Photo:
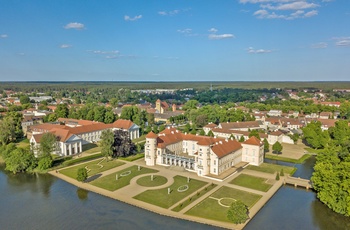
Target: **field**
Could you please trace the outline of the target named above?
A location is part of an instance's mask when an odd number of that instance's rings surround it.
[[[233,184],[253,189],[264,192],[266,192],[273,186],[270,184],[266,183],[267,179],[265,178],[257,177],[245,174],[240,174],[240,175],[231,181],[230,183]]]
[[[273,174],[277,172],[280,172],[282,168],[284,172],[284,173],[288,174],[292,174],[294,172],[295,168],[291,167],[278,165],[266,163],[264,163],[259,166],[256,166],[250,165],[247,167],[245,168],[248,169],[263,172]]]
[[[199,217],[221,221],[228,222],[227,215],[228,208],[232,202],[236,200],[240,200],[244,203],[250,208],[262,197],[256,194],[250,193],[235,189],[224,186],[197,205],[185,213],[185,214]]]
[[[130,167],[125,169],[108,175],[97,179],[92,181],[91,184],[98,187],[111,191],[114,191],[130,184],[130,180],[135,177],[139,175],[150,173],[154,173],[158,172],[157,170],[141,167],[139,171],[137,166],[132,166]],[[118,180],[116,180],[116,175],[118,175]]]
[[[168,188],[164,188],[155,190],[148,190],[134,197],[136,199],[164,208],[168,208],[188,196],[192,193],[199,189],[208,183],[199,180],[191,179],[189,183],[187,183],[187,178],[180,176],[174,176],[174,183],[170,187],[171,192],[168,195]]]
[[[65,175],[74,179],[76,178],[78,169],[87,167],[88,171],[88,176],[92,176],[104,171],[123,165],[124,163],[120,161],[115,160],[111,160],[107,162],[106,163],[105,159],[99,159],[94,161],[93,161],[82,164],[72,167],[60,170],[59,172]]]

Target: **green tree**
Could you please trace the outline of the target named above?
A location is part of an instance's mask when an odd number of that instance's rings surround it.
[[[61,104],[57,105],[55,112],[58,118],[67,118],[69,113],[68,105],[66,104]]]
[[[235,224],[238,224],[245,223],[248,218],[248,208],[242,201],[238,200],[235,200],[230,206],[227,212],[227,218]]]
[[[116,117],[112,110],[107,110],[105,114],[104,123],[108,124],[113,123],[116,119]]]
[[[254,136],[260,140],[260,136],[258,130],[252,130],[249,134],[249,138],[253,136]]]
[[[199,133],[199,135],[204,136],[205,136],[205,132],[202,128]]]
[[[25,104],[29,104],[30,103],[30,99],[28,95],[21,95],[19,99],[20,99],[20,102],[23,106]]]
[[[38,163],[38,168],[41,170],[46,170],[50,168],[52,166],[53,162],[51,155],[46,155],[48,156],[43,156],[39,158]]]
[[[242,135],[239,140],[239,142],[244,142],[245,140],[244,136]]]
[[[212,131],[213,130],[210,130],[207,135],[207,136],[214,137],[214,135]]]
[[[33,154],[31,154],[29,150],[21,148],[15,148],[14,150],[10,152],[9,156],[5,159],[6,168],[5,169],[14,173],[28,171],[34,169],[36,165],[36,160]]]
[[[43,134],[40,140],[40,144],[38,150],[38,156],[41,157],[51,156],[51,155],[57,148],[57,138],[54,134],[50,132],[47,132]]]
[[[270,145],[269,144],[267,140],[268,139],[264,139],[263,141],[264,145],[264,152],[269,152]]]
[[[149,126],[154,124],[154,114],[152,113],[148,113],[147,116],[147,122]]]
[[[165,125],[163,124],[161,125],[160,125],[158,129],[160,133],[161,132],[165,130]]]
[[[76,176],[77,181],[83,182],[87,179],[88,175],[87,170],[84,166],[83,168],[79,168],[77,172],[77,178]]]
[[[283,149],[283,147],[278,141],[274,144],[273,144],[272,148],[273,152],[275,152],[277,154],[281,153]]]
[[[119,102],[117,98],[112,98],[112,100],[111,98],[109,102],[112,107],[115,108],[117,107]]]
[[[310,146],[316,149],[323,148],[326,146],[329,140],[329,135],[327,131],[322,131],[321,127],[321,123],[318,121],[316,122],[312,122],[308,124],[307,125],[307,126],[302,129],[303,131],[303,137]]]
[[[10,117],[6,117],[2,120],[0,120],[0,143],[1,145],[5,145],[12,141],[16,139],[16,135],[15,130],[16,132],[15,121]]]
[[[275,180],[276,178],[277,181],[280,180],[280,176],[279,172],[277,172]]]
[[[186,111],[189,110],[193,109],[197,109],[198,103],[198,101],[196,100],[190,100],[188,101],[184,104],[184,105],[182,109]]]
[[[108,160],[108,158],[113,156],[113,151],[114,135],[113,131],[109,129],[102,131],[100,139],[101,139],[100,142],[101,152],[104,157],[105,155],[107,162]]]

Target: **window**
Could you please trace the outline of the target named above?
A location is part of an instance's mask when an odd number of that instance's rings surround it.
[[[213,164],[216,165],[216,160],[215,161],[214,159]],[[215,169],[214,168],[214,170],[215,170]]]
[[[213,172],[216,173],[216,168],[214,168]]]

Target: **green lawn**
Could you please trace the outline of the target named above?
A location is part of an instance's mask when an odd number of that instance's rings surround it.
[[[146,135],[143,135],[138,138],[132,140],[133,143],[144,142],[146,141]]]
[[[247,167],[245,168],[248,169],[263,172],[273,174],[277,172],[281,172],[282,167],[285,174],[291,174],[295,172],[295,168],[293,167],[279,165],[266,163],[262,163],[260,166],[256,166],[250,165]]]
[[[187,199],[183,202],[178,205],[171,210],[173,211],[178,212],[180,211],[187,206],[193,202],[207,193],[217,186],[218,185],[211,183],[213,184],[211,184],[207,186],[203,189],[200,191],[195,194],[197,195],[192,196],[192,199]]]
[[[30,146],[30,144],[29,139],[22,139],[22,140],[17,143],[16,142],[16,147],[25,148],[29,148]]]
[[[92,176],[104,171],[105,171],[122,165],[126,163],[120,161],[114,160],[109,160],[107,163],[106,160],[102,161],[101,165],[103,165],[102,169],[97,163],[101,161],[103,159],[99,159],[97,160],[91,161],[84,164],[79,165],[72,167],[60,170],[60,173],[75,179],[77,175],[77,172],[79,168],[87,167],[92,170],[88,172],[88,176]]]
[[[159,186],[164,184],[168,181],[166,177],[161,176],[157,175],[153,175],[153,181],[151,175],[147,176],[145,176],[138,179],[136,182],[138,185],[146,187],[152,187]]]
[[[130,180],[135,177],[139,175],[150,173],[154,173],[158,172],[157,170],[141,167],[139,172],[137,166],[132,166],[122,170],[97,179],[91,182],[92,185],[111,191],[114,191],[130,184]],[[130,173],[129,175],[121,176],[121,174],[128,174],[129,171]],[[116,174],[118,174],[118,180],[116,180]]]
[[[257,177],[245,174],[240,174],[240,175],[231,181],[229,182],[232,184],[238,185],[240,186],[249,188],[265,192],[267,192],[272,186],[271,184],[267,184],[266,181],[267,179],[265,178]]]
[[[170,187],[172,193],[168,194],[168,188],[166,188],[155,190],[148,190],[134,197],[136,199],[164,208],[168,208],[188,196],[192,193],[199,189],[208,183],[199,180],[191,179],[189,183],[187,183],[187,178],[180,176],[174,176],[174,183]],[[178,191],[178,188],[185,185],[188,185],[188,190],[181,192]]]
[[[140,159],[144,157],[144,154],[142,153],[137,153],[139,154],[132,155],[125,157],[119,157],[118,159],[127,161],[131,161],[129,162],[134,161]]]
[[[223,186],[219,190],[212,194],[207,198],[184,214],[201,217],[203,218],[221,221],[230,222],[227,218],[227,214],[228,208],[220,205],[217,199],[224,198],[231,198],[236,200],[240,200],[244,203],[250,208],[259,200],[262,196],[256,194],[250,193],[235,189]],[[226,205],[230,205],[231,199],[222,199],[222,204]]]
[[[298,159],[289,158],[276,155],[267,154],[266,153],[265,158],[269,159],[282,161],[287,162],[299,164],[303,163],[306,159],[310,158],[312,156],[309,154],[305,154],[301,157]]]
[[[89,143],[90,144],[86,144],[82,146],[82,149],[84,153],[88,153],[88,154],[100,152],[101,150],[101,146],[100,148],[97,144]]]

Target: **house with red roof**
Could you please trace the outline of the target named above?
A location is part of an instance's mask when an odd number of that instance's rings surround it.
[[[162,165],[167,166],[179,166],[184,168],[189,171],[195,172],[199,176],[217,176],[225,172],[238,164],[243,162],[247,164],[260,165],[263,161],[264,151],[262,142],[255,137],[252,137],[242,143],[230,138],[226,138],[203,136],[183,133],[173,127],[169,127],[157,135],[152,132],[146,135],[145,152],[145,161],[148,166]]]

